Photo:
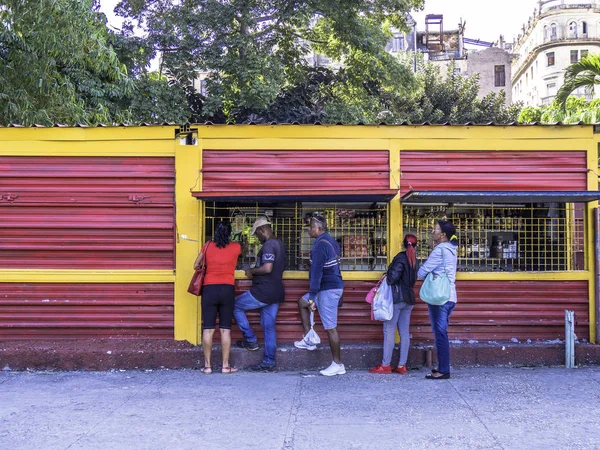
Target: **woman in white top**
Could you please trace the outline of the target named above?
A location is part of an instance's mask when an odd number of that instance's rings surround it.
[[[438,369],[433,369],[431,374],[426,375],[427,379],[437,380],[450,378],[450,351],[447,331],[449,322],[449,318],[457,302],[456,288],[455,284],[457,267],[457,252],[458,240],[455,227],[451,222],[441,220],[436,223],[432,233],[434,247],[427,260],[420,268],[417,276],[423,280],[431,272],[437,277],[445,271],[450,282],[451,294],[449,301],[442,305],[428,305],[430,319],[434,336],[438,360]]]

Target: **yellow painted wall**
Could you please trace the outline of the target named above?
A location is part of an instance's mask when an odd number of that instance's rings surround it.
[[[197,300],[186,291],[203,232],[202,202],[193,199],[189,191],[201,188],[202,149],[247,150],[255,149],[336,150],[357,150],[388,150],[390,154],[390,188],[398,188],[401,174],[399,170],[401,152],[409,150],[514,151],[550,151],[583,150],[588,151],[588,190],[597,190],[597,159],[598,137],[591,126],[437,126],[238,125],[199,125],[191,127],[198,136],[197,145],[185,146],[175,136],[176,126],[73,128],[0,128],[0,155],[25,156],[134,156],[175,157],[176,183],[176,272],[171,271],[23,270],[0,269],[0,281],[73,282],[173,282],[175,286],[175,339],[198,343],[200,334],[199,308]],[[570,273],[459,273],[458,280],[588,280],[590,291],[590,337],[594,339],[595,333],[593,229],[590,220],[594,202],[587,209],[588,229],[586,245],[589,271]],[[393,255],[400,250],[401,239],[402,219],[399,195],[391,201],[389,212],[389,254]],[[348,272],[343,275],[347,280],[378,279],[381,274],[376,272]],[[285,278],[308,278],[305,272],[287,272]],[[243,278],[243,272],[236,272],[236,278]]]

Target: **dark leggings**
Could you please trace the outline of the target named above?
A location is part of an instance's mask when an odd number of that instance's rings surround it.
[[[203,285],[201,302],[202,310],[203,329],[215,329],[216,324],[217,312],[219,317],[219,325],[220,329],[231,329],[235,296],[235,290],[233,285],[225,284],[217,284],[213,285]]]

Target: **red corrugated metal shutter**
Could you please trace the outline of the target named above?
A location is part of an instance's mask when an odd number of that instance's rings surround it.
[[[497,341],[508,341],[515,338],[521,341],[529,339],[535,340],[564,339],[564,309],[574,310],[577,318],[576,334],[582,338],[587,336],[589,327],[588,294],[588,285],[586,281],[458,281],[457,288],[459,302],[451,317],[449,332],[450,339],[466,340],[476,340],[480,342]],[[374,283],[369,281],[345,281],[344,306],[339,310],[338,327],[342,343],[382,343],[382,323],[370,320],[370,305],[363,300]],[[280,307],[277,323],[278,342],[291,343],[302,335],[296,300],[308,290],[307,280],[285,280],[286,300]],[[433,340],[426,304],[418,300],[411,317],[411,332],[414,342],[429,342]],[[249,311],[248,318],[260,337],[260,318],[257,312]],[[250,281],[240,279],[236,285],[237,295],[250,287]],[[235,326],[232,333],[236,339],[241,339],[241,334]],[[317,314],[317,332],[324,331]],[[417,294],[421,283],[414,288]]]
[[[560,152],[546,151],[528,152],[522,151],[402,151],[400,156],[401,182],[401,194],[411,190],[420,191],[435,190],[458,191],[488,191],[492,190],[527,191],[564,191],[587,190],[587,160],[585,151],[570,151]]]
[[[0,268],[147,269],[174,269],[174,158],[104,157],[0,157],[0,215]]]
[[[174,289],[172,283],[143,283],[121,284],[99,283],[0,283],[0,339],[60,339],[83,338],[142,338],[173,339],[173,311]]]
[[[0,268],[74,269],[81,270],[174,269],[174,158],[116,157],[0,157],[0,215]],[[37,283],[33,280],[29,283],[0,283],[0,338],[24,338],[45,339],[110,337],[173,338],[173,319],[174,287],[171,283]]]
[[[337,150],[315,151],[273,150],[231,151],[205,149],[203,153],[203,192],[228,192],[282,190],[291,191],[322,190],[333,189],[337,191],[354,191],[389,188],[389,151],[345,151]]]

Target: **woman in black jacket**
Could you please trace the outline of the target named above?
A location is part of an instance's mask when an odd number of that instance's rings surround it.
[[[383,322],[383,330],[384,334],[382,363],[368,371],[372,373],[379,374],[388,374],[393,372],[390,366],[394,347],[395,333],[396,327],[400,334],[400,354],[398,367],[393,370],[394,373],[407,374],[406,364],[410,343],[410,334],[409,329],[411,313],[415,303],[414,287],[417,277],[418,266],[415,251],[417,243],[416,236],[409,234],[404,237],[403,244],[405,250],[397,254],[387,270],[386,281],[392,287],[394,308],[394,313],[391,320]]]

